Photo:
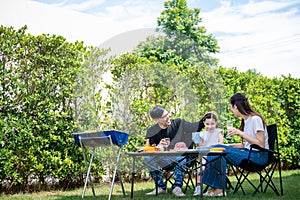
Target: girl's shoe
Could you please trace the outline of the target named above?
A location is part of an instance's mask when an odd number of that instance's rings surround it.
[[[201,186],[197,186],[195,189],[194,194],[194,196],[199,196],[201,193]]]

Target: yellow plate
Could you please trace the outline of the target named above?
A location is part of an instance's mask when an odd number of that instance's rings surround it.
[[[217,147],[215,148],[210,148],[210,151],[224,151],[226,149],[221,147]]]

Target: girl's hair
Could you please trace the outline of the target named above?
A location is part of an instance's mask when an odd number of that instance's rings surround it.
[[[217,122],[217,117],[213,112],[207,112],[202,119],[203,119],[203,123],[206,119],[213,119]],[[218,127],[218,123],[217,123],[217,127]]]
[[[262,119],[264,126],[265,127],[266,127],[266,123],[263,117],[251,107],[248,101],[248,100],[245,95],[240,93],[236,93],[229,99],[229,103],[233,106],[236,105],[237,108],[241,114],[249,116],[258,116]],[[244,129],[244,121],[243,118],[240,126],[239,129],[242,130]]]
[[[204,121],[207,119],[212,119],[210,118],[215,119],[216,122],[217,120],[217,116],[212,112],[208,112],[204,115],[203,120]]]

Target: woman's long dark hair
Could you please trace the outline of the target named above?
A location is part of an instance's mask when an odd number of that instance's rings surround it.
[[[266,123],[263,117],[251,107],[248,101],[248,100],[245,95],[240,93],[236,93],[230,98],[229,102],[232,106],[236,105],[237,108],[241,114],[249,116],[258,116],[262,119],[264,127],[266,127]],[[244,127],[244,121],[243,118],[240,126],[239,129],[243,131]]]

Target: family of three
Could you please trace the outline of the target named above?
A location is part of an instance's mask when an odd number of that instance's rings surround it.
[[[232,136],[237,135],[242,138],[242,142],[238,144],[223,145],[223,135],[222,130],[217,128],[217,119],[216,115],[210,112],[205,114],[201,120],[194,122],[188,122],[183,119],[171,119],[170,114],[164,107],[157,105],[150,112],[150,116],[156,123],[146,131],[146,146],[158,145],[162,146],[166,145],[164,138],[170,138],[169,149],[175,149],[176,145],[184,143],[187,148],[193,148],[193,144],[192,132],[200,132],[200,142],[199,145],[215,147],[223,147],[228,153],[223,157],[222,168],[224,175],[226,172],[226,167],[227,163],[234,165],[239,165],[242,160],[248,157],[248,152],[251,144],[256,144],[264,148],[268,148],[268,136],[266,127],[266,123],[263,117],[251,107],[248,100],[244,94],[236,93],[229,100],[230,109],[234,116],[241,119],[241,124],[239,128],[230,128],[227,133]],[[162,176],[160,169],[170,164],[175,161],[178,163],[174,168],[174,181],[172,185],[172,193],[177,196],[185,196],[181,189],[183,184],[184,174],[184,169],[182,166],[186,165],[186,160],[182,156],[165,158],[157,160],[150,156],[145,158],[145,162],[147,162],[151,176],[157,185],[157,194],[162,194],[167,193],[167,185]],[[205,168],[202,182],[212,188],[203,195],[205,196],[223,196],[222,181],[222,175],[216,172],[217,170],[211,170],[208,163],[216,157],[208,156],[205,159],[208,164]],[[268,157],[267,153],[258,150],[251,154],[250,160],[258,164],[264,164],[268,162]],[[201,190],[200,185],[200,178],[197,178],[197,186],[194,195],[199,195]],[[156,195],[156,189],[146,194],[147,195]],[[226,177],[224,177],[224,183],[226,183]],[[205,128],[201,133],[200,131]],[[215,166],[221,166],[219,164]]]

